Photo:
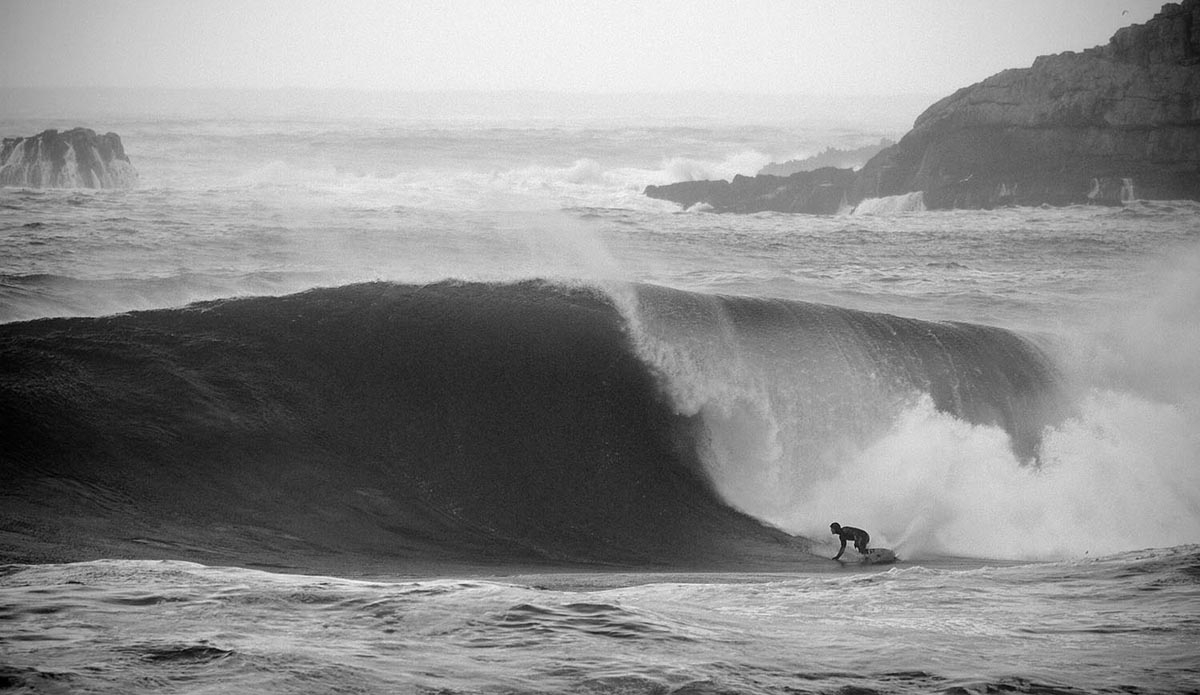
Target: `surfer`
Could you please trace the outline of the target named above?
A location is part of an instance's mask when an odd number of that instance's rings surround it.
[[[838,560],[845,551],[848,540],[853,540],[855,549],[861,554],[866,554],[868,545],[870,538],[868,533],[864,530],[853,527],[844,527],[836,522],[830,524],[832,534],[840,537],[841,542],[841,546],[837,554],[833,559]]]

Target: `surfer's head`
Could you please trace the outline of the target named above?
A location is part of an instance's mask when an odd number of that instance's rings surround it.
[[[830,524],[831,534],[839,534],[841,530],[840,524],[836,522]]]

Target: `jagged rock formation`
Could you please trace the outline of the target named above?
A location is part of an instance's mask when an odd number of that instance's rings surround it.
[[[137,184],[137,174],[125,152],[119,136],[111,132],[101,136],[91,129],[75,128],[61,133],[56,130],[48,130],[31,137],[4,138],[0,154],[0,186],[12,186],[46,188],[130,188]]]
[[[885,148],[895,145],[894,141],[884,138],[878,144],[844,150],[830,147],[816,155],[802,159],[789,160],[785,162],[768,164],[759,170],[758,174],[764,175],[789,176],[794,173],[829,167],[845,169],[859,169],[869,160]]]
[[[910,133],[867,163],[844,192],[847,202],[921,192],[926,208],[983,208],[1012,204],[1021,205],[1094,203],[1117,204],[1130,198],[1200,200],[1200,0],[1167,4],[1150,22],[1120,29],[1104,47],[1038,58],[1030,68],[1007,70],[936,102],[919,117]],[[739,201],[725,201],[714,210],[738,210]],[[655,197],[677,200],[664,192],[660,186]]]

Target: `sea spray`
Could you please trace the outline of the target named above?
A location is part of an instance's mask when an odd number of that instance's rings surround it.
[[[867,198],[858,203],[853,209],[852,215],[893,215],[903,213],[925,212],[924,194],[921,190],[911,193],[875,198]]]
[[[688,294],[640,285],[630,327],[637,350],[658,373],[677,410],[702,424],[701,456],[711,483],[731,505],[781,527],[813,537],[832,520],[852,515],[876,520],[883,537],[899,538],[920,522],[913,514],[885,517],[866,514],[875,502],[899,500],[894,481],[920,476],[928,462],[894,455],[863,462],[864,453],[881,444],[915,404],[925,403],[930,417],[986,434],[988,452],[1014,470],[1035,465],[1042,429],[1058,417],[1057,377],[1039,349],[1015,334],[983,326],[929,323],[805,303]],[[939,461],[970,478],[969,462],[943,457]]]
[[[671,183],[683,181],[730,180],[736,175],[754,176],[765,166],[771,162],[771,157],[756,151],[742,151],[730,155],[723,160],[705,160],[683,157],[674,157],[665,161],[659,175],[647,183]]]
[[[1036,491],[1046,525],[1022,524],[1010,530],[1034,537],[1040,528],[1051,528],[1057,541],[1042,536],[1042,556],[1063,557],[1196,542],[1200,539],[1200,374],[1193,355],[1200,353],[1200,248],[1186,243],[1145,271],[1153,279],[1149,300],[1119,302],[1097,320],[1095,332],[1081,333],[1059,342],[1056,353],[1070,381],[1075,408],[1073,416],[1047,431],[1042,450],[1041,482]]]
[[[1046,430],[1037,465],[1023,465],[1012,453],[1007,434],[997,427],[972,424],[935,408],[924,396],[897,417],[892,429],[848,460],[835,476],[812,487],[794,521],[808,533],[820,533],[824,518],[851,519],[872,530],[876,544],[894,546],[902,556],[914,560],[944,555],[1019,560],[1050,560],[1100,556],[1126,549],[1184,544],[1200,536],[1196,498],[1200,477],[1192,464],[1198,451],[1181,415],[1172,408],[1111,394],[1097,394],[1082,403],[1078,415]]]
[[[1080,383],[1134,392],[1164,402],[1184,404],[1193,409],[1200,408],[1200,365],[1195,358],[1200,349],[1200,244],[1190,242],[1167,248],[1158,256],[1144,263],[1141,270],[1148,284],[1146,296],[1124,297],[1096,319],[1095,333],[1081,336],[1072,343],[1069,358],[1080,366],[1075,377]]]
[[[883,530],[876,541],[893,544],[907,558],[941,555],[1038,560],[1091,557],[1127,550],[1194,543],[1200,538],[1200,417],[1197,397],[1200,372],[1191,357],[1200,349],[1200,334],[1195,318],[1200,308],[1200,252],[1186,244],[1153,274],[1159,278],[1151,301],[1132,306],[1120,302],[1096,332],[1045,342],[1058,362],[1067,406],[1060,422],[1046,424],[1034,465],[1025,465],[1013,456],[1008,435],[997,427],[972,424],[935,408],[928,397],[920,397],[898,414],[888,433],[849,459],[838,475],[815,488],[806,500],[820,513],[796,514],[794,523],[809,533],[820,533],[823,516],[851,517],[871,528]],[[868,483],[887,479],[886,487]]]

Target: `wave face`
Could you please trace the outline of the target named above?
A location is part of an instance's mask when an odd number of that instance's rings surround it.
[[[230,557],[253,564],[305,565],[304,557],[382,558],[667,563],[742,556],[760,547],[794,556],[804,545],[724,506],[701,479],[686,445],[690,423],[672,411],[645,365],[630,350],[620,315],[602,294],[535,283],[403,285],[375,283],[269,298],[232,300],[102,318],[49,320],[0,326],[4,374],[0,411],[5,447],[5,526],[84,553]]]
[[[982,326],[931,323],[804,303],[703,295],[644,285],[611,292],[526,282],[517,284],[447,283],[420,286],[370,283],[280,297],[228,300],[101,318],[52,319],[0,326],[0,433],[6,443],[3,517],[10,536],[36,539],[45,553],[227,558],[250,564],[305,565],[303,558],[529,561],[717,565],[797,558],[807,545],[761,522],[787,526],[788,488],[811,487],[838,465],[839,456],[880,433],[914,394],[927,393],[939,410],[1010,432],[1014,450],[1033,455],[1055,378],[1037,348],[1012,333]],[[30,557],[40,551],[9,545],[8,555]]]

